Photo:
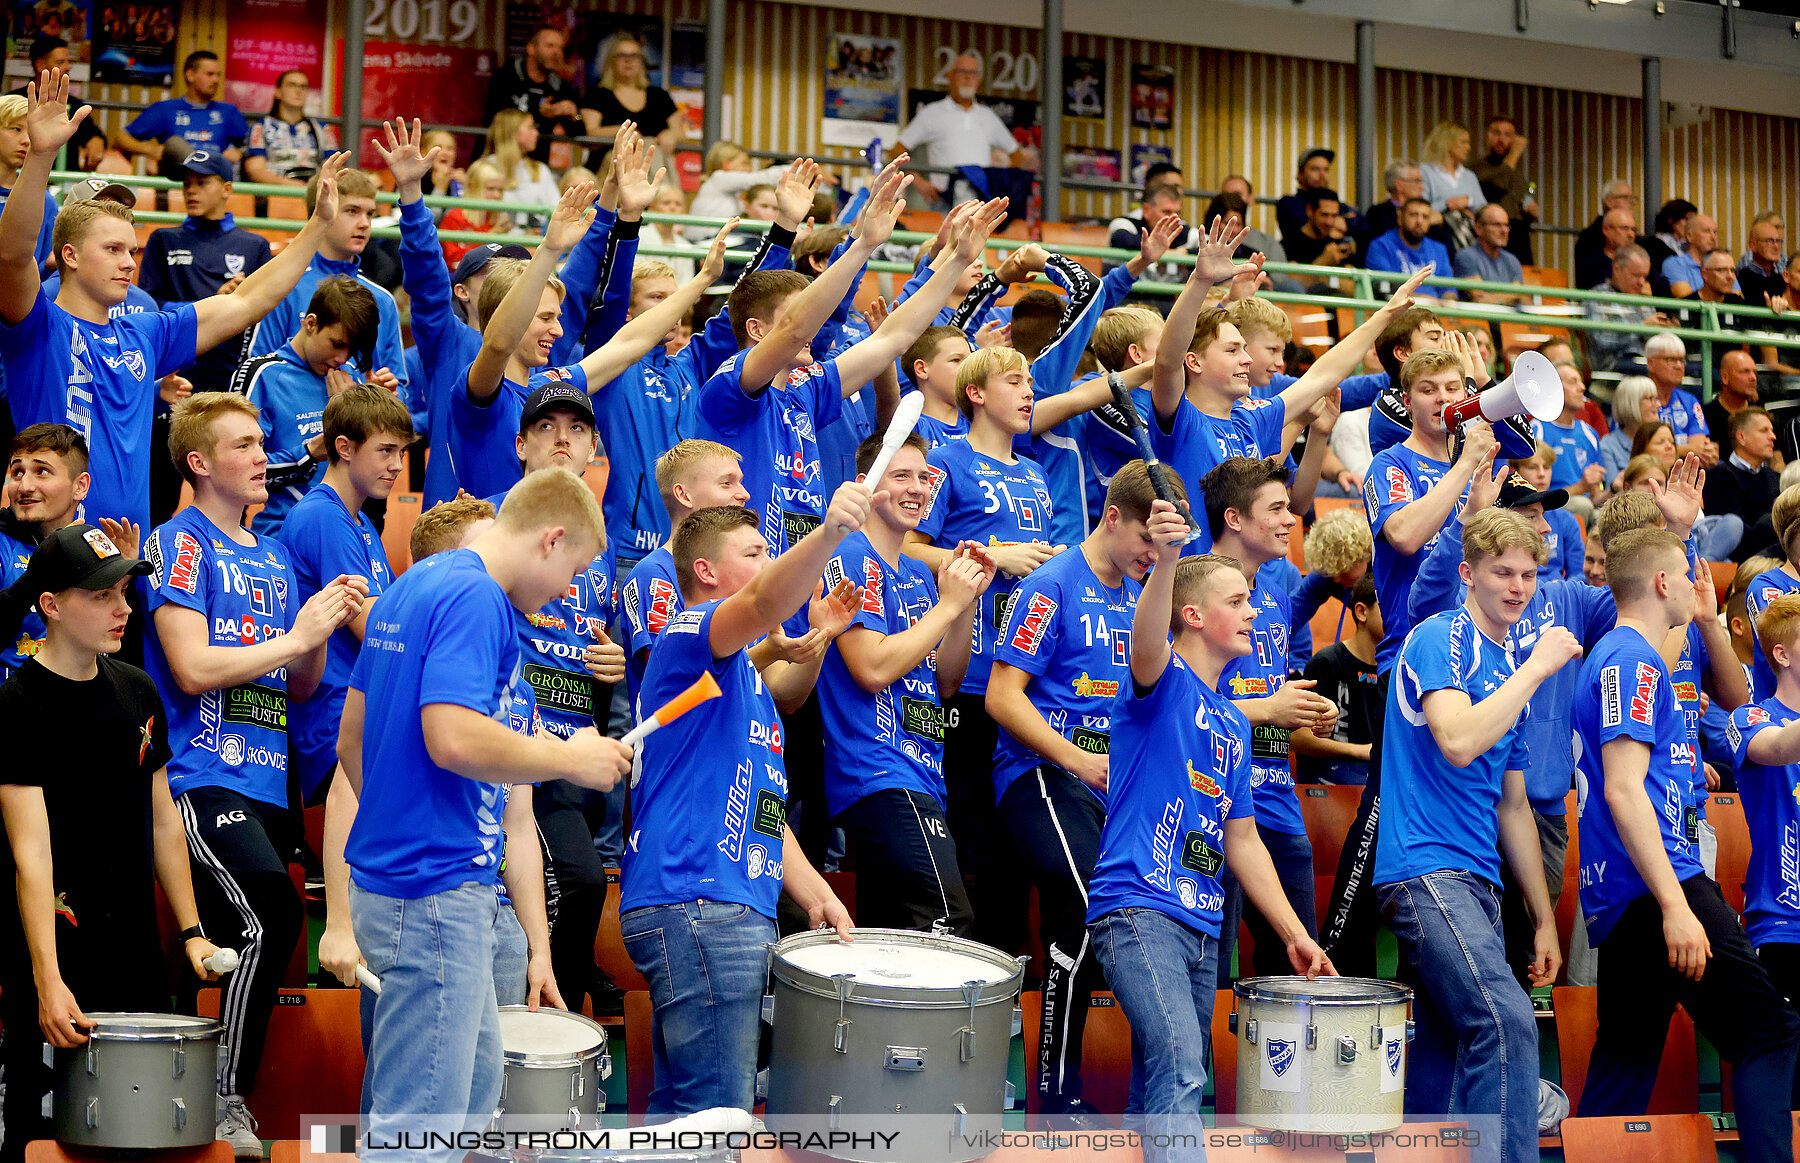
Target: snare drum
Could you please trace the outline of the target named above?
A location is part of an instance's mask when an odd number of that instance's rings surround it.
[[[1412,1036],[1412,1024],[1407,1015],[1412,990],[1391,982],[1358,978],[1259,977],[1242,980],[1235,984],[1230,1028],[1238,1039],[1238,1120],[1265,1129],[1324,1134],[1362,1134],[1396,1129],[1403,1120],[1406,1047]]]
[[[122,1148],[202,1147],[214,1142],[216,1127],[216,1068],[222,1026],[214,1020],[177,1015],[138,1013],[95,1013],[87,1016],[96,1023],[83,1047],[55,1050],[51,1114],[55,1137],[63,1143],[87,1147]]]
[[[605,1108],[601,1082],[612,1073],[606,1033],[598,1023],[580,1014],[547,1008],[532,1012],[525,1006],[505,1006],[498,1009],[505,1070],[498,1114],[516,1122],[522,1118],[533,1129],[587,1126]]]
[[[1001,1113],[1012,1101],[1005,1075],[1013,1035],[1017,1033],[1024,960],[962,938],[901,930],[856,929],[853,943],[840,942],[831,930],[796,934],[771,947],[772,995],[765,999],[765,1017],[773,1026],[766,1119],[769,1128],[807,1133],[920,1131],[894,1139],[890,1149],[856,1145],[826,1151],[840,1158],[883,1163],[929,1160],[961,1163],[988,1153],[992,1145],[943,1148],[1001,1128]],[[897,1120],[896,1115],[932,1117]]]

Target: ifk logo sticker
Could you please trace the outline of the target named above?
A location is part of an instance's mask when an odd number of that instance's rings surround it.
[[[1296,1043],[1292,1040],[1269,1040],[1267,1043],[1270,1067],[1278,1078],[1284,1077],[1294,1060]]]

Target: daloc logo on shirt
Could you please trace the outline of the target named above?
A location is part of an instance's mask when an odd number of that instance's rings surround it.
[[[1296,1047],[1295,1040],[1281,1040],[1269,1039],[1267,1043],[1270,1067],[1278,1078],[1283,1077],[1293,1063]]]

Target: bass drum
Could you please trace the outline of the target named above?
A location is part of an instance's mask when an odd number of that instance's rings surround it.
[[[83,1047],[54,1050],[54,1078],[50,1113],[57,1141],[78,1146],[110,1148],[165,1148],[206,1146],[214,1141],[216,1128],[216,1069],[222,1026],[217,1021],[180,1015],[144,1013],[98,1013],[86,1015],[96,1023]]]
[[[1355,1135],[1392,1130],[1403,1122],[1406,1048],[1413,1034],[1408,1013],[1412,990],[1391,982],[1357,978],[1259,977],[1236,982],[1230,1028],[1238,1040],[1238,1121],[1265,1129],[1333,1135]]]

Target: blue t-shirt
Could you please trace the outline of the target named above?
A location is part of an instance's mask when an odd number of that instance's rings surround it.
[[[836,421],[843,407],[841,380],[834,360],[797,369],[783,380],[753,395],[741,381],[744,352],[727,359],[690,400],[694,436],[730,446],[742,454],[743,482],[749,497],[746,507],[758,515],[772,556],[778,555],[819,526],[827,504],[816,431]]]
[[[369,598],[379,597],[394,581],[380,533],[362,513],[349,511],[337,491],[324,483],[314,487],[290,512],[278,538],[290,555],[298,588],[298,608],[341,574],[367,578]],[[336,764],[336,747],[343,702],[362,643],[347,625],[335,630],[328,642],[325,667],[314,695],[294,708],[290,731],[292,762],[300,777],[302,792],[308,797]]]
[[[1753,947],[1767,943],[1800,944],[1800,763],[1773,767],[1753,763],[1748,756],[1749,742],[1758,734],[1772,727],[1785,727],[1800,718],[1800,714],[1774,696],[1758,704],[1746,704],[1731,713],[1727,733],[1736,772],[1736,781],[1751,834],[1744,914],[1746,935]]]
[[[1105,585],[1094,572],[1079,544],[1051,559],[1017,584],[995,646],[994,659],[1027,672],[1026,697],[1049,726],[1081,750],[1095,754],[1108,754],[1114,700],[1128,682],[1132,620],[1142,585],[1127,576],[1116,589]],[[995,752],[993,778],[997,802],[1017,779],[1047,760],[1001,727]],[[1104,804],[1105,794],[1087,787]]]
[[[631,788],[633,822],[622,865],[621,911],[704,899],[741,904],[773,919],[782,883],[787,789],[781,721],[772,696],[744,650],[714,659],[709,642],[710,625],[720,603],[714,600],[689,609],[670,620],[651,655],[640,696],[641,707],[657,708],[684,690],[704,672],[713,674],[722,695],[649,736],[640,750]]]
[[[361,797],[345,853],[355,883],[366,891],[403,899],[419,899],[469,882],[497,885],[504,848],[501,787],[441,768],[431,758],[423,736],[422,710],[432,704],[465,707],[516,730],[514,710],[525,698],[514,606],[473,550],[461,549],[433,555],[409,568],[374,606],[351,683],[365,698]]]
[[[987,545],[1003,545],[1049,539],[1051,498],[1040,467],[1024,458],[1009,464],[978,451],[964,438],[930,451],[927,460],[933,494],[917,531],[940,548],[951,549],[964,539]],[[999,628],[1007,621],[1010,602],[1020,580],[1000,572],[980,600],[981,607],[973,620],[971,658],[959,694],[985,694]],[[1041,617],[1050,612],[1040,607]]]
[[[531,369],[527,384],[522,386],[503,376],[496,391],[483,404],[472,401],[467,391],[468,365],[455,385],[448,413],[447,449],[454,464],[457,485],[473,495],[487,497],[502,496],[521,479],[521,462],[516,449],[525,403],[531,393],[549,382],[564,382],[584,391],[588,388],[586,373],[579,364]]]
[[[1681,388],[1674,388],[1669,403],[1659,405],[1657,415],[1659,420],[1670,425],[1675,442],[1680,445],[1693,435],[1710,437],[1710,432],[1701,403],[1694,395]]]
[[[1777,567],[1758,575],[1744,593],[1747,614],[1753,627],[1773,600],[1785,593],[1800,591],[1800,580],[1788,573],[1785,568]],[[1759,702],[1773,697],[1776,683],[1772,667],[1762,649],[1760,637],[1752,633],[1753,656],[1750,673],[1751,700]]]
[[[47,189],[44,195],[43,216],[34,253],[40,268],[50,261],[52,254],[52,241],[54,224],[60,208],[54,196]],[[0,188],[0,207],[4,206],[11,194],[11,190]],[[49,296],[54,300],[54,292]]]
[[[1571,425],[1565,426],[1552,422],[1539,421],[1535,423],[1538,438],[1556,451],[1556,459],[1551,468],[1550,487],[1565,488],[1581,481],[1588,466],[1603,465],[1599,435],[1587,422],[1578,418]]]
[[[41,616],[34,610],[27,610],[23,616],[17,638],[0,649],[0,681],[41,650],[46,632]],[[0,531],[0,589],[10,586],[19,580],[25,573],[35,548]]]
[[[1381,825],[1378,831],[1374,884],[1392,883],[1450,869],[1473,873],[1496,885],[1500,883],[1497,810],[1507,770],[1528,771],[1529,760],[1524,735],[1517,722],[1490,748],[1465,767],[1454,767],[1446,758],[1426,722],[1424,697],[1439,690],[1460,690],[1475,704],[1494,694],[1516,669],[1510,650],[1481,633],[1467,607],[1434,615],[1412,629],[1396,661],[1387,702],[1381,778]]]
[[[1453,466],[1417,453],[1402,445],[1395,445],[1376,455],[1365,475],[1363,499],[1374,542],[1372,567],[1384,623],[1384,634],[1377,655],[1377,670],[1386,673],[1412,625],[1409,596],[1420,566],[1437,541],[1436,533],[1416,553],[1402,554],[1381,534],[1387,520],[1403,506],[1424,496]]]
[[[1663,845],[1678,881],[1703,874],[1696,847],[1698,820],[1690,799],[1695,750],[1672,684],[1654,645],[1631,627],[1617,627],[1586,655],[1576,690],[1573,719],[1577,737],[1580,895],[1591,941],[1598,947],[1628,904],[1649,892],[1624,846],[1606,802],[1602,746],[1611,740],[1628,737],[1648,746],[1650,754],[1644,788],[1654,809]]]
[[[75,518],[89,523],[101,515],[149,527],[149,480],[152,455],[151,420],[157,401],[157,381],[194,360],[198,324],[192,304],[175,305],[166,310],[123,315],[99,326],[77,319],[40,292],[28,316],[15,328],[0,323],[0,362],[6,370],[7,397],[18,429],[39,422],[67,424],[83,434],[89,449],[90,489]]]
[[[934,796],[941,807],[948,805],[943,770],[944,718],[937,681],[937,656],[935,648],[905,675],[876,694],[870,694],[853,678],[838,648],[827,650],[817,685],[825,739],[825,790],[829,812],[835,816],[869,794],[893,788]],[[922,563],[902,555],[897,567],[884,560],[861,531],[849,534],[826,566],[823,582],[828,590],[846,578],[863,587],[863,600],[851,624],[887,636],[904,632],[938,604],[938,592],[930,570]]]
[[[915,425],[915,432],[927,441],[929,450],[938,448],[960,437],[966,437],[968,433],[968,419],[959,412],[954,422],[949,424],[943,422],[922,414]]]
[[[249,136],[249,127],[240,110],[230,103],[212,100],[199,105],[184,97],[164,99],[149,105],[126,126],[126,133],[140,140],[161,142],[172,136],[179,136],[197,151],[206,151],[221,156],[227,148],[242,147]]]
[[[233,389],[242,393],[257,409],[267,457],[268,499],[252,523],[252,529],[263,536],[278,536],[289,511],[323,479],[327,460],[311,460],[306,450],[307,441],[324,434],[323,413],[330,397],[325,378],[313,372],[290,344],[242,365],[233,379]]]
[[[265,355],[289,344],[298,332],[319,284],[329,277],[343,277],[353,279],[374,297],[377,307],[377,329],[373,352],[374,368],[362,368],[355,358],[345,365],[347,369],[367,373],[385,366],[400,380],[399,394],[404,400],[413,392],[405,359],[397,305],[390,291],[361,274],[359,258],[341,261],[330,259],[321,254],[314,257],[292,291],[267,314],[252,330],[246,353],[247,357]]]
[[[1428,237],[1422,238],[1417,247],[1408,246],[1396,228],[1370,241],[1366,258],[1368,269],[1411,274],[1435,263],[1435,272],[1441,275],[1452,273],[1452,261],[1447,249],[1436,240]],[[1438,290],[1447,297],[1454,297],[1454,293]]]
[[[649,652],[670,620],[686,608],[672,554],[665,545],[646,555],[632,569],[619,590],[619,610],[626,637],[628,696],[635,711]]]
[[[146,662],[168,712],[172,755],[167,769],[171,792],[178,796],[196,787],[219,786],[278,807],[288,807],[289,719],[286,666],[232,687],[188,696],[175,680],[161,644],[153,614],[169,602],[197,612],[207,620],[210,646],[250,646],[289,632],[301,602],[287,550],[274,540],[253,535],[253,545],[241,545],[207,518],[197,506],[190,506],[156,529],[145,544],[144,558],[153,568],[148,581]]]
[[[1287,680],[1291,613],[1290,597],[1286,590],[1270,583],[1271,575],[1260,569],[1248,599],[1257,612],[1252,628],[1253,652],[1228,663],[1220,675],[1219,690],[1233,701],[1272,697]],[[1251,734],[1252,772],[1256,816],[1260,825],[1287,835],[1304,836],[1305,829],[1296,797],[1289,754],[1290,730],[1269,725],[1254,725]]]
[[[1207,685],[1174,653],[1155,687],[1141,692],[1129,677],[1112,712],[1108,810],[1088,891],[1087,922],[1092,925],[1111,912],[1130,907],[1152,908],[1208,936],[1218,937],[1223,900],[1219,884],[1225,866],[1225,821],[1253,816],[1248,721],[1222,694]]]
[[[583,662],[586,648],[597,641],[614,616],[615,569],[610,540],[586,568],[574,575],[565,594],[533,614],[517,616],[524,678],[534,697],[541,729],[565,739],[581,728],[605,724],[606,706],[599,703],[602,687]],[[505,493],[488,499],[498,510],[506,499]]]
[[[1540,584],[1555,580],[1570,579],[1579,581],[1584,578],[1584,560],[1585,546],[1578,520],[1565,509],[1553,509],[1543,513],[1551,532],[1544,538],[1548,555],[1544,564],[1539,567],[1538,576]]]

